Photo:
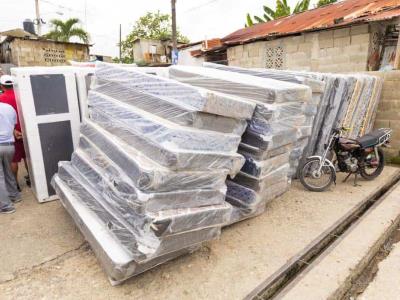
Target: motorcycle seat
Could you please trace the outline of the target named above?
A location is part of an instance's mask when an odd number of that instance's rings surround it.
[[[366,148],[375,146],[375,145],[379,144],[379,142],[380,138],[386,134],[386,132],[380,129],[377,129],[357,139],[358,143],[360,144],[362,148]]]
[[[339,142],[341,146],[344,150],[352,150],[360,147],[360,145],[357,140],[345,138],[340,137],[342,138],[339,138]]]

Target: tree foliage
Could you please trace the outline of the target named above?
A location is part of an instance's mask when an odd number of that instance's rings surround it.
[[[45,35],[46,38],[51,39],[56,41],[69,42],[72,37],[76,37],[81,40],[85,43],[89,43],[89,34],[85,30],[77,26],[80,24],[80,20],[77,18],[71,18],[65,21],[65,22],[59,19],[54,19],[50,21],[50,23],[52,30]]]
[[[330,4],[337,2],[337,0],[319,0],[317,4],[317,7],[319,7]]]
[[[305,11],[309,9],[310,0],[301,0],[296,4],[294,9],[292,11],[290,6],[288,5],[287,0],[276,0],[276,9],[274,10],[269,7],[264,5],[263,8],[264,11],[263,16],[254,16],[254,21],[250,14],[247,14],[246,19],[246,27],[252,26],[257,23],[261,23],[273,20],[282,17],[289,16],[289,15]],[[328,0],[319,0],[322,1],[330,1]],[[329,0],[332,1],[334,0]]]
[[[139,18],[135,23],[132,30],[128,35],[124,41],[122,41],[122,50],[124,56],[131,56],[132,50],[133,49],[135,40],[139,38],[146,39],[164,40],[168,40],[172,39],[172,31],[171,16],[168,14],[163,14],[158,11],[154,13],[149,11],[147,14]],[[189,39],[182,35],[178,30],[177,34],[177,38],[179,42],[188,43]]]

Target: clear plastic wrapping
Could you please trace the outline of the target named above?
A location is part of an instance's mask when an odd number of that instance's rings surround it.
[[[119,166],[114,172],[121,173],[120,169],[131,179],[136,187],[143,191],[149,191],[168,192],[176,190],[185,190],[197,188],[213,189],[222,185],[228,173],[228,170],[222,170],[214,169],[206,171],[185,171],[175,172],[158,164],[134,149],[126,145],[104,130],[97,125],[89,121],[85,124],[81,125],[81,134],[84,138],[80,138],[80,147],[93,161],[111,166]],[[242,156],[240,166],[245,162]]]
[[[244,186],[251,188],[253,190],[261,193],[268,188],[283,180],[287,180],[288,174],[290,168],[290,164],[288,162],[271,171],[265,175],[261,177],[256,177],[243,172],[238,173],[236,177],[232,181]]]
[[[278,103],[296,101],[308,102],[311,98],[311,90],[305,86],[276,80],[267,78],[262,78],[231,72],[208,68],[181,66],[173,66],[169,68],[169,74],[170,78],[199,87],[202,87],[210,90],[241,97],[254,101],[258,101],[266,103]]]
[[[268,128],[274,124],[280,124],[292,126],[297,126],[301,125],[305,122],[306,110],[310,108],[304,104],[300,103],[289,103],[282,105],[257,104],[254,115],[250,121],[248,121],[249,124],[248,129],[261,133],[268,129]]]
[[[228,190],[227,191],[226,201],[232,205],[232,212],[229,224],[245,219],[256,216],[264,212],[266,204],[277,197],[288,191],[290,187],[290,181],[286,176],[271,186],[266,188],[261,191],[256,191],[251,188],[235,182],[228,180],[227,183]]]
[[[233,96],[198,88],[169,79],[143,73],[132,68],[128,69],[105,63],[97,63],[95,72],[96,76],[97,84],[112,83],[116,83],[139,92],[158,97],[162,97],[167,102],[172,102],[190,107],[194,110],[230,117],[237,119],[250,119],[253,113],[255,105],[252,103]]]
[[[377,100],[376,95],[380,95],[382,87],[380,78],[359,74],[357,77],[357,83],[352,96],[346,110],[339,119],[340,125],[351,129],[345,133],[347,137],[354,138],[363,135],[371,130],[373,123],[372,117],[374,116],[373,110],[376,110]]]
[[[214,169],[223,169],[228,170],[229,174],[235,174],[240,168],[244,160],[234,152],[191,150],[175,148],[175,145],[166,143],[161,145],[154,142],[146,138],[146,137],[126,128],[122,122],[117,122],[109,117],[107,114],[98,110],[92,109],[89,111],[91,119],[98,124],[109,133],[116,137],[128,147],[136,147],[138,152],[145,153],[159,164],[171,170],[177,171],[190,170],[199,170],[204,171]],[[188,144],[194,140],[188,139]],[[203,144],[207,144],[206,139]]]
[[[255,130],[249,126],[248,130],[243,134],[242,139],[242,143],[255,147],[264,151],[275,149],[291,143],[294,143],[297,139],[297,129],[292,126],[281,123],[272,123],[267,126],[264,126]]]
[[[129,105],[133,106],[180,125],[201,129],[217,131],[225,133],[232,133],[240,136],[244,131],[246,127],[246,121],[243,119],[237,119],[201,112],[184,103],[175,102],[163,96],[151,94],[139,91],[129,86],[113,82],[107,82],[96,86],[91,90],[104,95],[118,99],[123,104]]]
[[[239,153],[250,156],[257,160],[264,160],[270,158],[289,152],[293,149],[293,143],[287,144],[277,148],[266,151],[254,146],[252,146],[242,142],[239,147]]]
[[[252,156],[244,154],[246,160],[244,165],[241,171],[258,178],[266,176],[281,166],[286,164],[289,160],[290,153],[287,152],[265,160],[255,160]]]
[[[176,190],[169,192],[147,193],[140,191],[129,178],[116,166],[111,162],[101,163],[107,161],[104,159],[91,160],[82,150],[78,150],[72,156],[71,162],[77,171],[89,181],[92,185],[97,187],[100,193],[110,202],[114,201],[117,203],[121,201],[131,209],[134,209],[137,213],[142,214],[146,212],[156,212],[160,210],[165,210],[200,207],[210,205],[216,205],[223,204],[226,191],[226,187],[223,183],[220,188],[210,189],[202,189]]]
[[[91,246],[112,284],[118,284],[130,277],[137,275],[158,265],[195,250],[199,247],[200,243],[195,243],[188,247],[157,256],[150,260],[138,263],[130,253],[121,245],[121,241],[114,236],[108,229],[108,225],[104,222],[84,204],[84,202],[75,195],[57,175],[53,179],[53,183],[63,205],[69,213]],[[192,241],[210,240],[218,237],[220,233],[220,228],[208,228],[200,231],[199,238]]]
[[[63,203],[93,248],[112,283],[117,284],[130,277],[197,248],[201,243],[219,237],[221,227],[230,222],[232,215],[232,205],[225,201],[227,187],[225,181],[228,174],[234,177],[242,167],[245,159],[237,152],[241,137],[254,110],[255,104],[237,97],[193,87],[167,79],[143,73],[132,68],[117,67],[100,63],[96,68],[94,89],[88,94],[89,118],[81,127],[79,146],[72,155],[70,162],[60,162],[53,184]]]
[[[310,78],[293,74],[279,70],[269,69],[251,69],[231,66],[227,66],[219,64],[204,62],[203,66],[207,68],[212,68],[221,70],[249,75],[264,78],[275,79],[273,80],[283,81],[305,85],[310,87],[313,93],[323,93],[325,86],[323,82]]]
[[[190,236],[190,232],[195,232],[206,228],[219,227],[226,223],[231,213],[230,205],[226,204],[196,208],[179,209],[139,215],[122,201],[110,201],[102,196],[103,195],[82,176],[77,173],[68,163],[64,163],[59,171],[58,176],[72,192],[77,198],[81,199],[84,203],[97,217],[101,219],[108,231],[118,239],[125,248],[134,258],[138,262],[149,260],[157,256],[172,252],[191,245],[191,240],[188,245],[182,235]],[[194,239],[194,243],[202,242]]]
[[[128,131],[145,139],[152,143],[168,148],[172,151],[188,150],[234,152],[237,148],[240,141],[240,136],[236,135],[210,131],[194,129],[178,125],[131,106],[121,105],[119,101],[110,97],[94,92],[89,92],[89,106],[92,110],[106,116],[109,121],[104,128],[117,127],[113,123],[119,124],[117,126],[123,127],[122,131]],[[132,143],[136,149],[140,150],[139,146]],[[148,155],[153,157],[152,152]],[[96,120],[93,116],[91,119]]]

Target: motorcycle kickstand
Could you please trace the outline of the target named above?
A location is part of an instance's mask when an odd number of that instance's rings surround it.
[[[360,187],[363,186],[357,183],[358,176],[358,172],[356,172],[355,175],[354,183],[353,186],[356,187]]]
[[[351,171],[345,178],[342,182],[345,183],[352,174]]]

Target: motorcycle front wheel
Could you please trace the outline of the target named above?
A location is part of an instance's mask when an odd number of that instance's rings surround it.
[[[312,158],[307,160],[303,166],[300,171],[299,177],[300,181],[305,188],[311,191],[318,192],[322,192],[328,189],[335,180],[336,176],[335,169],[331,166],[327,165],[323,165],[320,172],[318,172],[320,165],[320,160],[317,158]]]

